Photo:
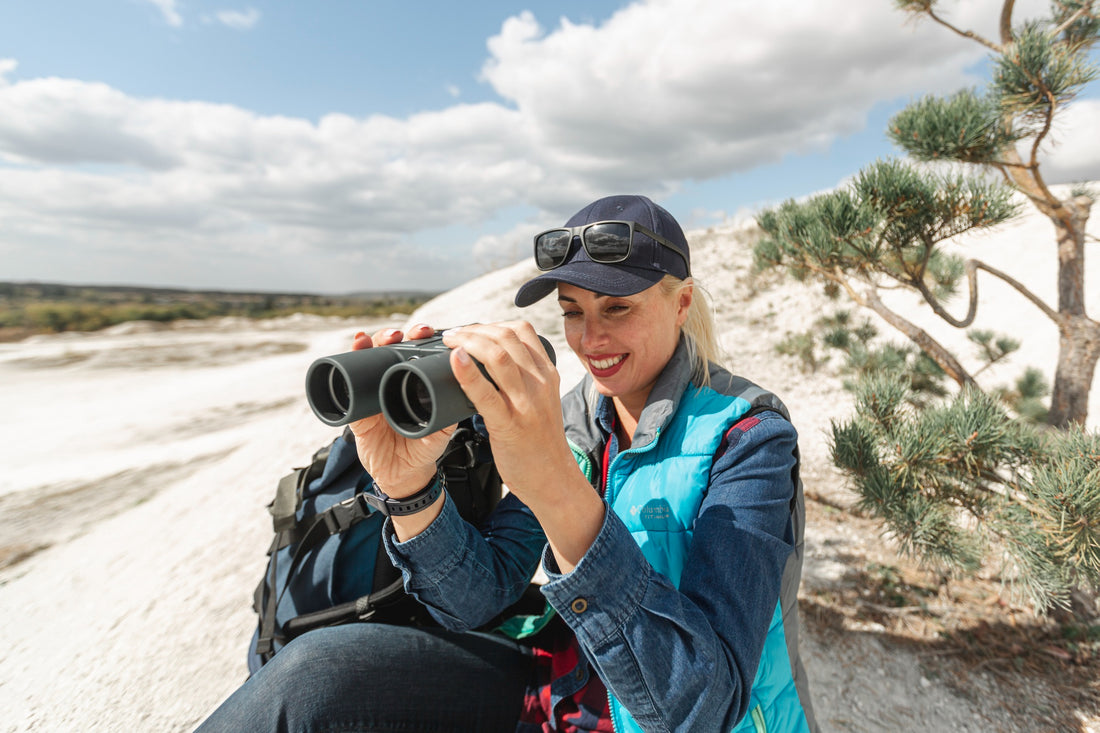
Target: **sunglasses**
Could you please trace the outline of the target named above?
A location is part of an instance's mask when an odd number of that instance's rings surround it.
[[[602,221],[580,226],[547,230],[535,236],[534,243],[536,264],[540,270],[552,270],[564,264],[571,250],[573,238],[579,236],[583,247],[592,261],[607,264],[613,264],[625,261],[630,256],[634,233],[638,232],[677,253],[687,265],[689,261],[685,252],[672,242],[658,234],[631,221]]]

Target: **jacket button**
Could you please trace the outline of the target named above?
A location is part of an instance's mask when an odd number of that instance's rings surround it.
[[[570,605],[573,612],[577,614],[582,614],[587,610],[588,604],[587,600],[583,598],[576,598]]]

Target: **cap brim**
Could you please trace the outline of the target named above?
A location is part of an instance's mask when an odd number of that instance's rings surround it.
[[[588,260],[583,260],[576,262],[571,262],[533,278],[519,288],[514,300],[516,307],[526,307],[540,300],[555,290],[560,281],[600,294],[622,297],[635,294],[651,287],[662,279],[665,273],[649,269],[599,263]]]

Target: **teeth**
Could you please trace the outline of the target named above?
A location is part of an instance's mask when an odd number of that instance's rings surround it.
[[[601,370],[606,370],[621,362],[625,357],[625,355],[619,355],[606,359],[599,360],[595,359],[589,359],[591,365],[595,368]]]

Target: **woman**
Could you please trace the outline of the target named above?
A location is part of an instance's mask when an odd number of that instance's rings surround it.
[[[486,423],[499,471],[510,492],[480,531],[460,520],[437,475],[435,461],[447,443],[447,431],[413,441],[397,435],[379,415],[353,424],[360,459],[394,508],[385,530],[387,549],[413,592],[445,629],[434,630],[359,624],[308,633],[291,643],[206,721],[211,730],[572,730],[782,731],[815,729],[798,650],[796,596],[801,566],[803,521],[796,434],[779,399],[717,366],[713,321],[691,279],[689,245],[673,216],[643,196],[612,196],[584,207],[562,227],[536,236],[536,260],[543,273],[520,288],[515,303],[524,307],[556,291],[567,340],[588,371],[584,381],[560,399],[558,376],[529,323],[467,325],[444,334],[456,378]],[[518,641],[476,631],[518,598],[541,562],[548,580],[541,589],[553,613],[506,624]],[[402,333],[357,337],[355,348],[393,343]],[[404,336],[422,338],[431,330],[421,325]]]

